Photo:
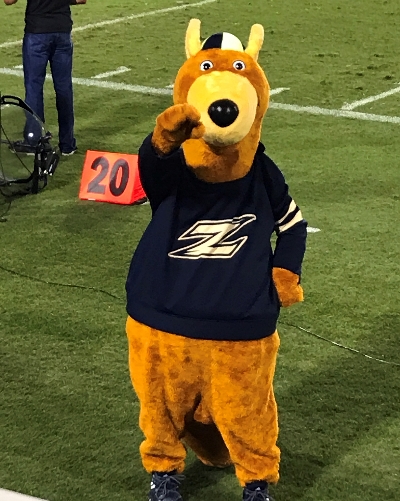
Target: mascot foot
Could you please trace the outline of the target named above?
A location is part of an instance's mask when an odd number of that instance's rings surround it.
[[[174,472],[153,472],[152,476],[150,489],[148,497],[148,501],[183,501],[183,500],[179,492],[180,483],[186,478],[182,475],[179,475]]]
[[[243,501],[274,501],[268,492],[268,482],[254,482],[246,484],[246,485],[243,491]]]

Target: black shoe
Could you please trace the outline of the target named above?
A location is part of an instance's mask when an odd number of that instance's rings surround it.
[[[24,141],[15,141],[10,143],[9,148],[12,152],[17,153],[23,153],[29,155],[35,155],[36,151],[36,146],[30,144]]]
[[[152,476],[150,489],[148,497],[149,501],[183,501],[183,500],[179,492],[180,483],[186,478],[182,475],[175,474],[175,472],[166,473],[158,472],[153,472]]]
[[[254,482],[246,485],[243,491],[243,501],[274,501],[268,492],[268,482]]]

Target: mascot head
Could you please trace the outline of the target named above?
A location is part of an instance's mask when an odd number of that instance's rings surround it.
[[[244,47],[238,38],[228,33],[218,33],[211,36],[202,43],[200,39],[200,20],[191,19],[186,34],[186,49],[187,59],[179,70],[174,85],[174,105],[161,114],[157,119],[152,141],[155,148],[163,154],[167,153],[177,147],[182,147],[187,166],[202,180],[215,183],[234,180],[245,176],[251,168],[261,135],[262,121],[268,107],[270,90],[266,76],[257,61],[263,42],[264,31],[261,25],[256,24],[252,26],[247,47]]]
[[[194,106],[201,113],[201,121],[205,127],[203,139],[207,144],[218,147],[237,144],[250,134],[254,141],[259,142],[262,119],[267,109],[269,100],[269,86],[266,76],[257,62],[259,52],[263,44],[264,31],[261,25],[255,24],[251,29],[248,45],[245,49],[240,40],[230,33],[219,33],[211,36],[201,43],[200,36],[200,21],[192,18],[187,29],[185,46],[187,59],[179,71],[174,86],[174,104],[181,104],[186,102]]]
[[[264,40],[264,29],[259,23],[252,26],[246,48],[237,37],[227,32],[214,34],[201,43],[200,34],[200,20],[192,19],[187,27],[185,45],[187,59],[178,72],[174,85],[174,104],[188,103],[196,108],[201,116],[201,123],[205,126],[202,138],[186,140],[182,145],[187,164],[191,167],[199,178],[211,182],[222,182],[241,178],[250,170],[258,145],[261,134],[262,121],[268,107],[270,91],[269,83],[264,72],[257,61]]]

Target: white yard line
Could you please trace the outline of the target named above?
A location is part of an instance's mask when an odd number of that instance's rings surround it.
[[[38,498],[21,494],[20,494],[16,492],[3,489],[0,489],[0,501],[45,501]]]
[[[350,103],[346,103],[342,106],[341,110],[352,110],[360,106],[379,100],[397,93],[400,93],[400,86],[395,88],[377,95],[366,98]]]
[[[7,42],[0,44],[0,49],[3,48],[7,48],[19,45],[22,45],[22,39],[18,40]]]
[[[92,23],[74,28],[73,28],[72,32],[79,32],[87,30],[125,22],[132,20],[150,16],[158,15],[192,7],[200,6],[216,2],[218,0],[202,0],[202,1],[193,3],[189,3],[171,7],[140,13],[104,21],[96,23]],[[22,44],[22,40],[17,40],[0,44],[0,48],[6,48],[16,46]]]
[[[75,76],[72,80],[75,85],[80,85],[90,87],[95,87],[113,90],[121,90],[144,94],[159,95],[171,95],[172,91],[168,89],[150,87],[138,85],[133,85],[95,79],[75,78]],[[5,68],[0,68],[0,74],[12,75],[16,76],[23,77],[23,71],[15,69]],[[51,75],[46,75],[46,80],[52,80]]]
[[[330,109],[313,106],[301,106],[281,103],[271,102],[269,106],[272,109],[284,110],[315,115],[321,115],[348,118],[360,120],[383,122],[387,123],[400,124],[400,117],[394,116],[378,115],[338,109]],[[95,87],[120,91],[119,90],[152,95],[172,95],[172,89],[168,88],[159,88],[137,85],[133,85],[95,79],[73,78],[73,84],[91,87]],[[23,71],[17,69],[7,68],[0,68],[0,74],[11,75],[23,77]],[[51,81],[51,75],[47,75],[46,79]]]
[[[282,87],[281,88],[271,89],[270,91],[270,95],[276,95],[282,93],[282,92],[290,90],[290,88]]]
[[[90,87],[96,87],[108,89],[113,90],[123,90],[138,93],[154,95],[172,95],[172,91],[169,89],[157,88],[145,86],[137,85],[133,85],[114,82],[108,81],[89,79],[79,78],[73,78],[72,80],[74,84],[79,85]],[[45,78],[51,79],[50,76]]]
[[[103,73],[97,75],[92,77],[94,79],[101,79],[105,78],[119,74],[125,73],[131,71],[131,69],[124,66],[121,66],[115,70]]]
[[[322,115],[355,119],[360,120],[383,122],[396,124],[400,124],[400,117],[373,114],[350,111],[339,109],[330,109],[313,106],[302,106],[273,102],[268,106],[272,109],[292,111],[300,113],[306,113],[314,115]]]

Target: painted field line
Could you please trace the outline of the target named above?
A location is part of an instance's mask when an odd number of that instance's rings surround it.
[[[22,45],[22,39],[13,41],[7,42],[5,42],[1,44],[0,45],[0,49],[3,48],[7,48],[19,45],[23,46]]]
[[[342,106],[341,110],[352,110],[360,106],[379,100],[397,93],[400,93],[400,86],[395,88],[377,95],[366,98],[350,103],[346,103]]]
[[[201,6],[207,4],[216,2],[218,0],[201,0],[203,1],[192,3],[188,3],[176,6],[140,13],[104,21],[96,23],[92,23],[74,28],[73,28],[72,32],[79,32],[87,30],[125,22],[132,20],[150,16],[158,15],[175,11],[185,9],[191,7]],[[0,44],[0,48],[6,48],[22,44],[22,40],[17,40]]]
[[[74,84],[83,86],[104,88],[114,90],[123,90],[138,93],[157,95],[172,95],[173,91],[172,89],[173,85],[163,88],[157,88],[138,85],[134,85],[108,81],[102,81],[101,78],[114,74],[121,73],[129,69],[121,70],[126,67],[122,67],[114,72],[108,72],[108,74],[101,74],[89,79],[79,78],[74,77],[72,80]],[[23,71],[15,68],[0,68],[0,74],[12,75],[16,76],[23,77]],[[270,94],[279,93],[287,88],[279,88],[277,89],[272,89]],[[46,80],[52,80],[51,74],[46,74]]]
[[[101,79],[105,78],[119,74],[125,73],[131,71],[130,68],[124,67],[126,66],[121,66],[115,70],[103,73],[97,75],[92,77],[94,79]]]
[[[387,123],[400,124],[400,117],[371,114],[357,112],[337,109],[329,109],[312,106],[302,106],[280,103],[272,102],[268,105],[272,109],[284,110],[315,115],[321,115],[348,118],[360,120],[383,122]],[[152,95],[172,95],[172,89],[168,88],[157,88],[138,85],[133,85],[93,79],[75,78],[72,79],[74,84],[90,87],[95,87],[113,90],[120,90]],[[0,74],[13,75],[23,77],[23,71],[9,68],[0,68]],[[51,81],[51,75],[47,75],[46,79]]]
[[[74,84],[79,85],[90,87],[95,87],[108,89],[115,90],[121,90],[133,92],[138,93],[154,95],[172,95],[172,91],[169,89],[157,88],[145,86],[137,85],[126,84],[108,81],[96,80],[92,79],[76,78],[74,77],[72,80]],[[51,79],[50,75],[47,79]]]
[[[3,489],[0,489],[0,501],[45,501],[38,498],[26,495],[21,494],[16,492]]]
[[[95,79],[75,78],[74,76],[72,79],[74,85],[80,85],[88,87],[94,87],[122,91],[120,90],[153,95],[172,95],[172,90],[170,89],[156,88],[138,85],[133,85]],[[0,74],[12,75],[16,76],[23,77],[23,71],[9,68],[0,68]],[[52,80],[51,75],[46,75],[46,80]]]
[[[319,228],[313,227],[308,226],[307,228],[307,232],[310,233],[316,233],[322,231]]]
[[[397,124],[400,124],[400,117],[394,116],[379,115],[373,114],[350,111],[339,109],[330,109],[313,106],[302,106],[271,102],[269,106],[272,109],[284,110],[315,115],[322,115],[355,119],[360,120],[382,122]]]
[[[281,88],[277,88],[273,89],[270,90],[270,95],[276,95],[282,93],[282,92],[290,90],[290,88],[282,87]]]

